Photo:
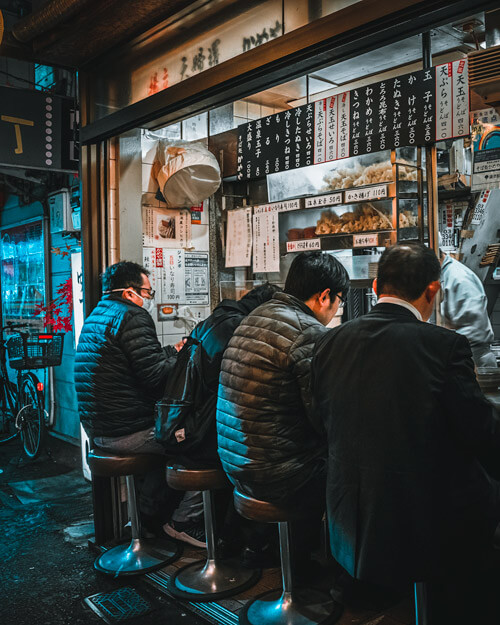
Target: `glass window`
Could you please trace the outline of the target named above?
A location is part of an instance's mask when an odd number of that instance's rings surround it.
[[[4,325],[7,321],[28,320],[34,318],[34,311],[37,306],[45,303],[45,286],[44,255],[42,222],[38,221],[33,223],[4,230],[0,234],[1,286],[3,319]]]

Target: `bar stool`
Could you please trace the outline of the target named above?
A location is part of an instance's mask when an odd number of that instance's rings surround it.
[[[181,552],[180,546],[161,539],[149,539],[141,538],[141,530],[136,498],[134,475],[142,475],[155,468],[164,466],[165,458],[160,455],[150,454],[135,454],[121,455],[103,450],[93,449],[88,454],[88,463],[93,476],[108,477],[117,477],[126,476],[128,514],[131,522],[132,536],[131,542],[119,545],[101,554],[94,562],[94,568],[99,572],[117,577],[134,575],[151,572],[166,565],[179,557]]]
[[[234,595],[254,585],[260,577],[260,570],[254,570],[242,567],[229,561],[222,561],[218,559],[216,551],[215,523],[214,504],[211,491],[227,488],[231,486],[224,472],[219,469],[193,470],[167,467],[167,483],[172,489],[187,491],[202,491],[207,549],[207,561],[198,561],[181,568],[169,579],[168,588],[172,595],[179,598],[200,602],[213,600]]]
[[[431,625],[432,622],[430,617],[427,590],[427,584],[422,582],[418,582],[414,584],[414,591],[415,609],[416,625]]]
[[[308,512],[300,509],[290,509],[255,499],[244,494],[235,489],[234,494],[235,507],[238,513],[249,520],[277,523],[279,531],[280,552],[282,575],[282,589],[268,591],[249,601],[239,613],[239,623],[243,625],[316,625],[336,622],[342,613],[342,608],[333,602],[332,598],[325,592],[307,588],[293,588],[292,581],[289,526],[288,522],[296,519],[309,517]]]

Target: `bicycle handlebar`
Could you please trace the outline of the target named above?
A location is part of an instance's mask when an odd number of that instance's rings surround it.
[[[16,324],[8,321],[7,325],[1,328],[1,331],[16,329],[21,328],[25,328],[29,327],[29,323],[18,323]]]

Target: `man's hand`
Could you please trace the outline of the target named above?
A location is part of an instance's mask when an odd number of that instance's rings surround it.
[[[175,343],[174,347],[178,353],[182,348],[185,343],[186,343],[187,339],[185,338],[181,339],[176,345]]]

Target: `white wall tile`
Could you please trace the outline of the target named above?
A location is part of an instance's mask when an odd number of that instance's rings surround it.
[[[209,225],[200,225],[194,224],[191,229],[192,239],[192,244],[193,248],[197,251],[209,251]]]

